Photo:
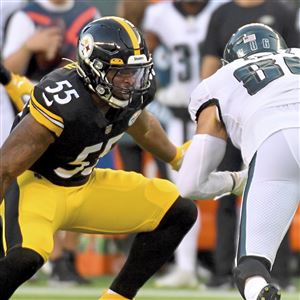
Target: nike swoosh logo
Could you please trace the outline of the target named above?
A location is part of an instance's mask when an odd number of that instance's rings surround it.
[[[45,94],[44,93],[42,94],[44,99],[47,106],[49,107],[53,104],[53,100],[51,101],[47,98]]]

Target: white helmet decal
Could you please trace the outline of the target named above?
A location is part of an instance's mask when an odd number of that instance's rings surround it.
[[[85,34],[81,39],[79,43],[79,54],[82,59],[85,59],[90,57],[93,51],[94,45],[94,40],[92,35],[90,34]]]

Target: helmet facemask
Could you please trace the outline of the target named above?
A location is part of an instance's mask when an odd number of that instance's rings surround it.
[[[148,90],[150,86],[151,73],[152,67],[152,62],[144,65],[124,65],[118,66],[110,65],[104,66],[102,72],[100,69],[97,73],[97,77],[94,77],[94,89],[96,93],[101,99],[105,101],[110,105],[115,108],[122,108],[128,106],[133,99],[133,95],[139,93],[141,94]],[[97,63],[94,63],[94,68],[97,68]]]

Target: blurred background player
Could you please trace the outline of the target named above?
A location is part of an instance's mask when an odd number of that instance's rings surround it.
[[[36,0],[27,4],[11,16],[6,26],[5,39],[3,50],[3,63],[9,70],[18,74],[24,75],[34,82],[38,81],[47,73],[55,68],[67,63],[61,59],[64,57],[71,59],[76,58],[76,49],[79,31],[92,20],[100,16],[100,14],[96,7],[86,2],[79,2],[71,0],[50,0],[42,1]],[[77,233],[61,232],[56,235],[56,240],[54,249],[51,258],[51,275],[49,283],[54,284],[66,284],[87,283],[87,280],[79,275],[75,267],[75,252],[79,236]]]
[[[221,2],[215,1],[202,0],[200,1],[166,1],[146,7],[145,16],[143,22],[143,28],[145,36],[150,52],[154,52],[159,45],[163,45],[166,49],[165,60],[170,62],[170,78],[168,84],[163,88],[159,90],[156,96],[157,100],[170,109],[174,117],[169,120],[166,129],[171,140],[178,145],[189,139],[194,132],[194,125],[190,120],[187,109],[189,101],[190,93],[200,80],[201,49],[201,45],[205,37],[209,20],[212,13]],[[155,281],[156,285],[161,287],[165,286],[174,287],[178,286],[196,287],[198,284],[196,273],[197,259],[197,247],[198,233],[200,229],[200,211],[199,217],[192,229],[186,236],[175,253],[175,265],[173,270]],[[176,182],[176,174],[169,169],[168,176],[172,181]]]
[[[283,36],[289,47],[297,47],[299,44],[299,33],[296,29],[295,20],[295,13],[286,5],[279,1],[265,0],[234,0],[222,5],[212,14],[203,48],[203,56],[201,68],[201,78],[204,79],[216,72],[221,65],[221,60],[225,46],[232,33],[236,31],[240,26],[253,22],[259,22],[271,26]],[[232,270],[236,249],[235,242],[236,238],[237,212],[237,207],[234,194],[223,198],[218,201],[217,222],[217,237],[216,246],[214,254],[214,274],[207,284],[208,288],[228,288],[232,287]],[[273,273],[283,288],[291,289],[290,280],[291,275],[289,271],[289,265],[286,260],[290,253],[288,242],[288,236],[286,236],[279,250],[275,264],[273,269]],[[218,170],[240,170],[242,163],[240,152],[229,141],[224,159],[220,165]]]

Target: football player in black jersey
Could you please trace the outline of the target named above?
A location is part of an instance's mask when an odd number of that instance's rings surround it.
[[[195,205],[189,200],[181,198],[175,186],[166,180],[146,178],[137,173],[94,168],[100,157],[107,153],[127,130],[138,144],[175,168],[179,168],[186,145],[176,148],[169,140],[157,120],[144,109],[152,99],[155,91],[155,85],[151,59],[142,36],[130,22],[118,17],[104,17],[89,24],[82,30],[78,45],[78,61],[49,73],[35,86],[29,102],[15,121],[13,130],[0,151],[0,189],[1,211],[4,227],[3,239],[6,256],[0,260],[0,300],[7,300],[21,284],[27,280],[46,262],[53,247],[53,235],[58,229],[90,233],[126,233],[137,232],[130,254],[124,266],[109,288],[100,299],[133,299],[139,289],[168,259],[198,217]]]

